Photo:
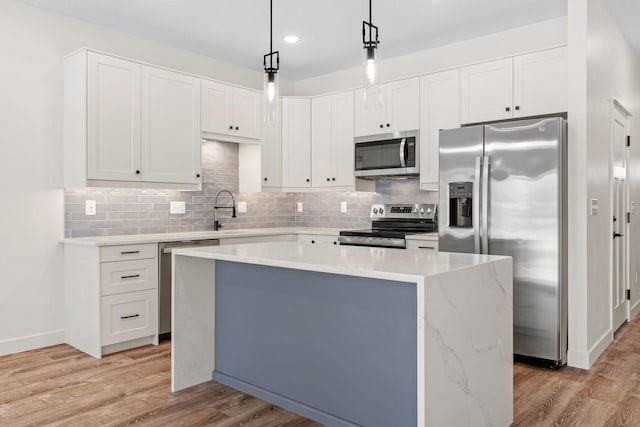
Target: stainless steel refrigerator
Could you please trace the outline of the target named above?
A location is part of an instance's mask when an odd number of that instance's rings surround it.
[[[558,366],[566,364],[567,332],[566,145],[566,128],[564,118],[552,117],[466,127],[440,131],[439,251],[481,253],[513,256],[514,273],[514,353],[523,359]]]

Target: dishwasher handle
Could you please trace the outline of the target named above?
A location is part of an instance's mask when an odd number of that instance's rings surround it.
[[[219,246],[219,240],[207,240],[199,240],[191,241],[177,242],[172,244],[168,244],[165,246],[161,246],[162,254],[170,254],[174,251],[172,250],[181,249],[198,247],[213,246]]]

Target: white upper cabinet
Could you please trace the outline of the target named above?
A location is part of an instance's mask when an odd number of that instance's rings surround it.
[[[277,124],[264,124],[262,128],[262,137],[260,146],[261,151],[262,190],[279,191],[282,186],[282,155],[281,128],[279,123]]]
[[[91,186],[176,188],[194,190],[199,188],[201,183],[200,158],[200,79],[183,74],[85,50],[81,50],[65,59],[64,113],[64,129],[65,187],[84,187]]]
[[[140,149],[141,65],[133,62],[89,52],[87,56],[87,98],[86,103],[87,119],[87,174],[90,179],[102,180],[135,181],[140,180]]]
[[[282,188],[287,189],[302,189],[311,187],[311,103],[309,98],[282,98],[282,134],[281,138],[282,148]]]
[[[461,69],[461,120],[464,124],[566,112],[568,100],[567,85],[568,76],[567,65],[567,47],[560,47],[465,67]]]
[[[233,141],[244,138],[259,140],[261,136],[261,92],[254,91],[207,80],[202,80],[202,132],[231,137],[223,139]]]
[[[196,184],[200,182],[201,137],[200,118],[200,79],[183,74],[147,66],[142,66],[142,123],[141,180],[155,182],[187,183]]]
[[[562,47],[514,57],[514,91],[513,95],[514,111],[514,117],[524,117],[536,115],[563,112],[568,111],[568,94],[567,90],[568,76],[568,68],[567,47]]]
[[[355,90],[355,136],[363,136],[411,130],[419,128],[419,78],[410,78],[389,83],[382,85],[382,108],[367,110],[364,104],[364,89]]]
[[[499,60],[483,63],[461,68],[461,115],[462,123],[473,123],[512,118],[513,86],[513,58],[507,58]]]
[[[439,130],[460,127],[460,69],[455,69],[447,71],[428,75],[420,77],[420,185],[422,190],[438,190],[439,176]]]
[[[354,101],[352,92],[345,92],[336,94],[312,98],[312,137],[311,141],[312,151],[312,184],[314,188],[333,187],[348,187],[354,185],[354,149],[353,145],[354,129],[353,121]]]

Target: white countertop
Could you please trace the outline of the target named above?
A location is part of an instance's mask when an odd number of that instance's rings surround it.
[[[166,233],[131,235],[103,236],[63,239],[61,243],[88,246],[101,246],[166,242],[179,241],[249,237],[292,234],[311,234],[337,236],[341,229],[333,228],[284,227],[282,228],[264,228],[233,230],[189,232]]]
[[[412,282],[420,281],[425,278],[456,270],[468,268],[508,258],[503,256],[441,252],[431,252],[409,251],[402,249],[374,248],[350,246],[314,245],[301,244],[294,242],[263,243],[183,249],[174,250],[175,255],[246,263],[304,270]]]

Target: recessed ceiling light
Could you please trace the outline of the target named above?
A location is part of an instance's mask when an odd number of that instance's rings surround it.
[[[283,39],[284,41],[290,44],[294,44],[300,41],[300,37],[296,35],[286,35],[288,36],[284,36]]]

